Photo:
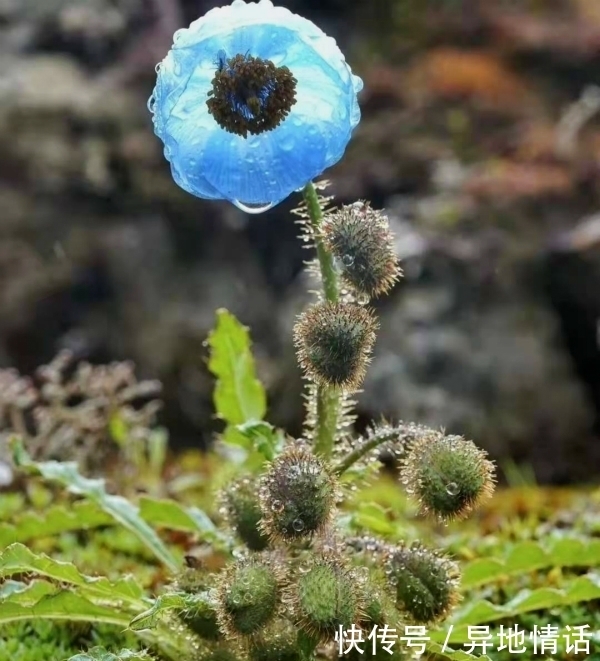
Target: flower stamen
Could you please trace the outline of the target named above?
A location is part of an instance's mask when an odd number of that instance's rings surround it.
[[[275,128],[283,121],[296,101],[296,87],[297,81],[287,66],[277,67],[270,61],[247,55],[238,54],[228,60],[223,53],[219,52],[218,67],[212,82],[212,88],[208,93],[207,103],[209,111],[224,130],[246,138],[248,134],[257,135]]]

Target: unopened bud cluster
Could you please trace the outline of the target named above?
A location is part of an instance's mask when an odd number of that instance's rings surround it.
[[[373,311],[363,306],[371,299],[388,292],[401,275],[387,219],[383,213],[372,209],[367,203],[359,202],[327,213],[323,225],[323,245],[333,257],[342,279],[342,292],[346,294],[338,301],[329,300],[312,305],[298,318],[294,331],[294,339],[299,362],[307,378],[320,385],[354,392],[362,385],[375,340],[375,332],[378,327]]]
[[[345,487],[357,477],[371,475],[382,450],[399,461],[401,483],[420,504],[421,512],[445,521],[464,517],[494,491],[494,468],[486,453],[467,440],[411,423],[369,425],[363,436],[355,436],[339,423],[347,411],[341,403],[331,426],[334,447],[325,453],[308,430],[300,440],[289,439],[284,447],[225,486],[219,495],[220,511],[229,529],[229,540],[241,543],[213,584],[200,571],[183,573],[178,588],[188,595],[186,608],[178,612],[179,619],[207,645],[197,661],[307,661],[327,652],[341,628],[395,627],[400,620],[421,625],[434,624],[447,616],[459,600],[459,570],[451,558],[418,542],[394,544],[371,537],[347,537],[346,527],[335,520]],[[306,234],[329,253],[335,287],[300,314],[293,332],[299,362],[310,382],[308,399],[315,421],[329,402],[348,402],[347,395],[361,387],[373,348],[378,322],[366,302],[390,291],[401,274],[386,216],[362,202],[326,213],[319,235],[313,228]],[[390,661],[404,661],[413,657],[412,650],[398,644]],[[233,655],[226,641],[236,641]],[[385,657],[365,654],[365,658],[374,660]],[[344,473],[352,467],[350,479]]]

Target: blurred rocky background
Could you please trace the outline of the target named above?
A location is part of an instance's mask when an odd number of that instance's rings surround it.
[[[359,428],[372,416],[414,420],[470,436],[504,466],[531,465],[539,482],[564,483],[597,479],[600,462],[600,87],[600,2],[593,0],[285,0],[281,3],[307,16],[337,38],[353,67],[364,79],[363,118],[344,160],[327,174],[339,203],[364,198],[389,212],[405,274],[403,282],[378,307],[382,325],[372,366],[359,402]],[[302,264],[307,255],[296,239],[291,199],[262,216],[248,217],[229,204],[201,201],[179,190],[172,181],[145,104],[154,83],[154,67],[170,47],[173,32],[219,3],[205,0],[0,0],[0,366],[12,366],[27,374],[65,348],[94,363],[133,359],[139,378],[160,379],[164,385],[163,423],[170,428],[172,447],[206,446],[215,431],[204,341],[218,307],[227,307],[252,329],[260,374],[269,388],[273,421],[298,434],[302,421],[301,381],[291,344],[293,319],[307,300]]]

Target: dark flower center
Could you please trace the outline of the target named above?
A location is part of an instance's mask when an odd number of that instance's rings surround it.
[[[248,134],[256,135],[276,128],[285,118],[296,101],[296,87],[297,81],[287,66],[277,67],[270,61],[247,55],[237,55],[227,60],[224,52],[220,51],[218,57],[218,67],[212,82],[212,88],[208,93],[207,103],[209,111],[221,127],[227,131],[246,138]]]

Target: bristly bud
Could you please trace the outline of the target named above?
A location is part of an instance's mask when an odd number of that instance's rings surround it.
[[[307,447],[297,444],[289,447],[276,458],[262,477],[260,489],[260,500],[263,517],[260,524],[262,530],[272,538],[289,542],[312,536],[323,531],[333,515],[335,504],[339,496],[338,483],[325,464]]]
[[[215,609],[204,599],[194,599],[194,597],[210,590],[212,586],[212,575],[200,569],[188,566],[178,577],[176,584],[176,588],[189,594],[191,598],[189,607],[177,611],[178,618],[198,636],[206,640],[216,640],[220,637],[220,633]]]
[[[277,613],[280,602],[280,571],[274,564],[263,559],[240,560],[226,569],[220,578],[217,600],[218,604],[217,615],[219,625],[225,635],[247,638],[256,635]]]
[[[377,568],[371,568],[369,579],[365,584],[364,591],[365,596],[364,603],[364,620],[371,630],[374,624],[379,627],[387,626],[394,627],[398,618],[398,612],[392,599],[388,593],[385,583],[386,576],[382,570]]]
[[[310,635],[322,640],[332,638],[340,626],[345,629],[358,624],[364,619],[363,606],[361,595],[362,586],[358,577],[352,570],[348,569],[342,559],[330,554],[315,558],[309,566],[301,568],[299,573],[286,587],[286,597],[292,607],[296,624]]]
[[[220,638],[220,633],[216,611],[207,603],[199,600],[195,605],[179,612],[178,615],[182,622],[192,631],[201,638],[208,640],[216,640]]]
[[[425,548],[419,543],[414,543],[410,546],[404,545],[391,549],[386,559],[386,573],[395,590],[397,608],[408,613],[413,621],[422,624],[430,624],[446,617],[460,598],[458,591],[458,582],[459,572],[456,564],[438,553]]]
[[[439,432],[433,432],[429,435],[417,438],[411,446],[403,462],[401,470],[401,479],[408,493],[417,497],[423,514],[431,514],[443,521],[464,518],[476,507],[493,493],[495,480],[493,463],[486,459],[487,453],[479,448],[474,443],[459,436],[446,436]]]
[[[341,266],[342,276],[357,292],[370,298],[379,296],[388,292],[402,275],[394,250],[393,240],[386,217],[382,212],[372,209],[367,202],[355,202],[327,215],[323,226],[324,240],[327,248],[336,258]]]
[[[251,661],[301,661],[302,655],[297,643],[297,632],[288,621],[279,620],[270,624],[263,630],[259,639],[253,641],[248,651],[248,656]]]
[[[299,318],[294,328],[294,339],[300,364],[310,378],[319,384],[354,390],[359,387],[364,377],[375,338],[375,334],[378,324],[371,311],[361,305],[325,302],[311,305]]]
[[[262,516],[257,485],[254,480],[244,477],[234,482],[221,491],[219,499],[221,503],[221,509],[229,524],[250,550],[257,551],[264,550],[268,544],[268,538],[259,527],[259,523]]]

